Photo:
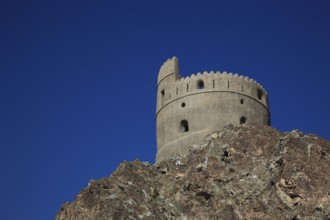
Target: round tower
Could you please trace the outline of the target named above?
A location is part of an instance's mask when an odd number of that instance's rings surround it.
[[[168,60],[161,66],[158,77],[157,100],[156,120],[157,132],[157,148],[156,163],[170,157],[174,154],[187,154],[191,145],[202,143],[207,135],[216,130],[218,130],[229,124],[236,125],[247,123],[257,123],[266,125],[270,125],[270,117],[267,92],[255,80],[236,74],[221,72],[207,72],[199,73],[183,78],[180,77],[179,70],[178,59],[174,57]]]

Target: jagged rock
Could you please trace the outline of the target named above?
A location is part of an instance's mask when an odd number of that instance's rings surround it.
[[[65,203],[57,213],[56,220],[114,219],[262,219],[330,219],[330,142],[315,135],[306,135],[296,130],[289,133],[281,133],[272,127],[250,124],[236,127],[229,126],[207,137],[205,143],[199,146],[195,145],[188,155],[183,156],[177,155],[160,163],[155,165],[138,161],[128,162],[123,162],[110,177],[91,181],[88,187],[81,191],[72,203]]]

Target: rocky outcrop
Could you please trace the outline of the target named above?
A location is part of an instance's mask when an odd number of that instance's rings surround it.
[[[158,164],[151,164],[139,161],[123,162],[110,177],[91,181],[88,186],[77,195],[74,202],[64,204],[57,214],[56,220],[75,219],[79,220],[90,219],[292,219],[330,219],[330,142],[315,135],[305,135],[299,131],[295,130],[289,133],[282,133],[268,126],[247,124],[237,127],[229,126],[220,131],[210,134],[206,139],[204,144],[192,146],[189,154],[184,156],[176,155]]]

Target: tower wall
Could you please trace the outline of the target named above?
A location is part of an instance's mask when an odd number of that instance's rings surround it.
[[[180,78],[178,66],[178,60],[174,57],[163,64],[160,71],[158,81],[157,109],[156,114],[157,136],[157,150],[156,163],[175,154],[184,154],[188,152],[191,145],[203,142],[206,136],[214,130],[218,130],[229,124],[238,125],[244,123],[256,123],[270,125],[270,118],[267,93],[260,84],[249,78],[230,73],[210,72],[199,73],[184,78]]]

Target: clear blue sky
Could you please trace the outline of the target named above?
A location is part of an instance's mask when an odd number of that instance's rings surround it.
[[[228,71],[252,77],[264,86],[269,94],[272,126],[282,131],[298,129],[306,133],[315,133],[330,140],[330,98],[330,1],[182,1],[83,1],[24,1],[6,0],[0,2],[0,96],[1,100],[0,117],[0,129],[1,215],[3,219],[53,219],[64,201],[72,201],[77,193],[88,185],[89,180],[109,176],[122,161],[138,159],[153,163],[156,151],[155,122],[156,84],[159,67],[166,59],[175,55],[180,59],[181,75],[186,76],[199,71]]]

